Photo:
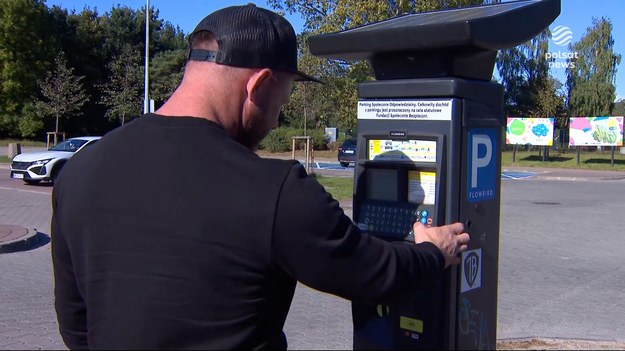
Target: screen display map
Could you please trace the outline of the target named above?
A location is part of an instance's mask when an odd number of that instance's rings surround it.
[[[436,156],[436,152],[437,142],[430,140],[369,140],[368,145],[368,156],[369,160],[400,161],[425,162],[430,162],[434,163],[437,161]]]

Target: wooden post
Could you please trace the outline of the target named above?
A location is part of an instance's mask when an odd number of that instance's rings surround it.
[[[310,175],[312,166],[311,161],[311,152],[310,137],[307,137],[306,141],[307,147],[307,156],[308,168],[308,172]]]
[[[306,152],[305,158],[306,166],[306,170],[309,175],[311,172],[311,168],[310,141],[310,137],[306,136],[304,138],[306,142],[306,148],[305,146]]]
[[[305,166],[304,164],[306,170],[309,174],[314,172],[314,165],[313,167],[314,162],[313,149],[314,147],[312,141],[312,137],[308,136],[295,136],[291,138],[293,139],[292,149],[292,159],[295,159],[295,152],[296,140],[305,140]]]
[[[580,156],[581,150],[580,146],[577,146],[577,165],[581,164],[580,163]]]
[[[614,158],[616,146],[612,146],[611,155],[611,165],[614,166]]]
[[[16,155],[21,154],[21,144],[17,143],[10,143],[8,144],[7,157],[10,159],[8,160],[12,160]]]
[[[66,138],[66,133],[64,132],[47,132],[47,144],[46,148],[50,148],[50,144],[51,144],[50,140],[51,134],[53,137],[53,142],[52,146],[57,145],[59,140],[58,141],[58,136],[61,136],[63,142]]]
[[[311,165],[312,165],[311,169],[311,173],[314,173],[314,144],[311,139]]]

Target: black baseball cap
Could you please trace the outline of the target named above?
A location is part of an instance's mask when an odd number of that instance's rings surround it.
[[[191,44],[195,34],[204,31],[210,32],[215,36],[219,47],[218,51],[195,49],[190,50],[188,60],[203,61],[209,61],[230,66],[249,68],[268,68],[292,73],[298,75],[297,81],[313,81],[323,83],[317,79],[297,70],[297,40],[293,27],[285,18],[273,12],[250,3],[243,6],[233,6],[224,8],[211,13],[200,22],[188,38]]]

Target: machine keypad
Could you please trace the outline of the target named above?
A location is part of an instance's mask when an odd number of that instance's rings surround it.
[[[378,204],[363,204],[359,218],[358,225],[360,229],[376,235],[403,239],[412,230],[412,226],[415,221],[420,221],[426,225],[431,225],[433,221],[429,210],[415,208],[415,205],[407,204],[380,205]]]

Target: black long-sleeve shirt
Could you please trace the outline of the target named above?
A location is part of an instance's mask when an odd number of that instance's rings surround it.
[[[62,337],[69,348],[144,349],[182,348],[195,349],[226,349],[287,348],[282,330],[298,280],[313,288],[352,300],[378,302],[392,298],[441,276],[445,259],[433,244],[389,243],[359,232],[335,201],[313,177],[309,177],[299,162],[261,158],[235,141],[218,125],[207,120],[189,117],[166,117],[149,114],[112,131],[94,145],[76,154],[66,165],[55,185],[53,193],[52,252],[55,281],[55,305]]]

